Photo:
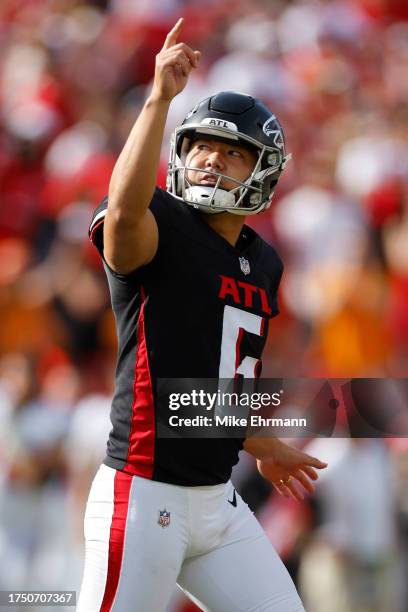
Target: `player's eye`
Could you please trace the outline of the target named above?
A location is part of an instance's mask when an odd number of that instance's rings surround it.
[[[237,150],[230,150],[229,153],[232,157],[241,158],[243,158],[243,156],[241,152]]]
[[[202,150],[209,150],[209,146],[205,144],[201,144],[197,146],[197,149],[201,151]]]

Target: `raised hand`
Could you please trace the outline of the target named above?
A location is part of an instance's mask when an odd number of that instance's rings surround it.
[[[319,479],[316,470],[326,468],[327,464],[295,448],[280,442],[273,457],[274,458],[257,460],[258,469],[262,476],[271,482],[276,489],[281,495],[299,500],[303,500],[303,495],[297,486],[300,485],[307,491],[311,493],[314,492],[315,488],[311,481]]]
[[[181,17],[172,29],[167,35],[165,42],[161,50],[156,57],[156,63],[153,88],[152,93],[152,98],[163,101],[170,101],[185,88],[190,73],[192,69],[197,67],[201,54],[199,51],[193,51],[189,46],[182,42],[178,42],[184,21]]]

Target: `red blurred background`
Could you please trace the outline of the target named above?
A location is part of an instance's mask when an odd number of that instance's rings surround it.
[[[82,516],[89,485],[104,452],[116,355],[116,338],[106,282],[97,254],[86,237],[92,210],[106,193],[114,162],[149,90],[156,55],[168,30],[181,14],[186,20],[183,40],[202,51],[202,62],[183,93],[174,100],[169,117],[158,181],[164,187],[170,133],[197,100],[222,89],[237,89],[259,97],[279,116],[293,159],[282,178],[271,209],[249,221],[262,236],[277,245],[286,265],[280,298],[281,315],[272,322],[262,375],[273,377],[406,377],[408,358],[408,4],[403,0],[100,0],[3,0],[0,6],[0,534],[0,588],[78,588],[82,569]],[[408,464],[406,440],[331,440],[309,443],[333,465],[315,495],[299,505],[277,499],[246,457],[236,472],[236,482],[260,518],[296,580],[310,612],[407,611]],[[196,609],[176,594],[168,610]],[[356,537],[366,529],[366,539]]]

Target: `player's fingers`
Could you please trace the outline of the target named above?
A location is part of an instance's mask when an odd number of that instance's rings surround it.
[[[163,69],[170,67],[177,68],[182,72],[184,76],[188,75],[192,68],[192,67],[188,59],[183,52],[176,52],[168,55],[163,59],[162,64]]]
[[[275,488],[280,495],[286,497],[290,497],[291,495],[286,486],[279,484],[278,485],[274,485]]]
[[[291,496],[298,500],[298,501],[302,501],[304,498],[303,494],[296,488],[295,481],[294,479],[291,479],[287,484],[285,487],[289,492]]]
[[[184,77],[186,77],[189,75],[190,71],[190,66],[186,66],[185,64],[178,64],[178,66],[180,69]]]
[[[313,493],[315,490],[315,488],[303,471],[299,470],[297,470],[294,475],[295,477],[302,485],[308,492]]]
[[[304,453],[305,457],[304,463],[315,468],[320,469],[326,468],[328,464],[324,462],[323,462],[316,458],[306,454],[305,455]]]
[[[167,35],[163,46],[163,49],[167,49],[171,47],[176,44],[184,22],[183,18],[180,18],[176,23],[174,26]]]
[[[192,66],[196,67],[198,63],[199,59],[201,55],[199,51],[193,51],[189,46],[184,43],[179,43],[173,47],[172,46],[172,50],[183,51],[189,60],[192,65]]]
[[[281,480],[277,483],[273,483],[276,489],[280,495],[289,498],[294,498],[300,501],[303,499],[302,494],[298,491],[294,485],[294,480],[292,476],[290,476],[285,480]]]
[[[185,57],[186,56],[182,56],[176,59],[176,65],[181,71],[184,76],[188,76],[192,68],[192,67],[190,63]]]
[[[165,54],[161,56],[162,63],[182,63],[186,65],[191,65],[189,58],[183,50],[178,50],[174,51],[172,49],[166,52]]]
[[[303,464],[301,468],[303,472],[304,472],[313,480],[317,480],[318,478],[318,474],[313,468]]]

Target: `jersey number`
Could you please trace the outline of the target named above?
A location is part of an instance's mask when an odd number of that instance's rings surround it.
[[[226,305],[224,309],[223,324],[219,373],[219,379],[231,379],[239,374],[246,378],[256,378],[261,361],[253,357],[245,356],[242,360],[241,351],[241,344],[244,333],[248,332],[259,336],[263,336],[264,320],[262,317],[234,307]]]

